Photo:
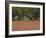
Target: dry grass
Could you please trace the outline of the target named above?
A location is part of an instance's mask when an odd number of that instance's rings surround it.
[[[23,30],[39,30],[40,28],[40,21],[39,20],[36,20],[32,21],[13,21],[12,24],[12,31],[16,31]]]

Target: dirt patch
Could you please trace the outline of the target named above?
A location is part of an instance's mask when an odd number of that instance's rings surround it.
[[[34,20],[36,21],[13,21],[12,24],[12,31],[16,31],[23,30],[40,30],[40,21],[38,20]]]

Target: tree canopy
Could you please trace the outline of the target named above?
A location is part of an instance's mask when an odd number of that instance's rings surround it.
[[[18,16],[33,16],[31,17],[36,19],[40,17],[40,8],[36,8],[24,7],[12,7],[12,15],[13,17]]]

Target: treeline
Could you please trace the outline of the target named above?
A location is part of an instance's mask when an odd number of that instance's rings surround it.
[[[12,15],[13,21],[16,17],[17,15],[18,20],[21,20],[22,16],[24,20],[25,17],[25,19],[28,18],[30,18],[27,20],[31,19],[29,20],[33,19],[37,19],[40,18],[40,8],[36,8],[24,7],[12,7]],[[17,19],[16,18],[16,20],[17,20]]]

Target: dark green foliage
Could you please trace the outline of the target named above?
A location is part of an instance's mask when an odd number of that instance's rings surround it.
[[[13,20],[32,20],[33,18],[36,19],[40,18],[40,8],[35,8],[23,7],[12,7],[12,16]],[[17,15],[17,19],[16,17]]]
[[[35,19],[40,18],[40,8],[35,8],[37,9],[33,8],[32,13],[32,17]]]

